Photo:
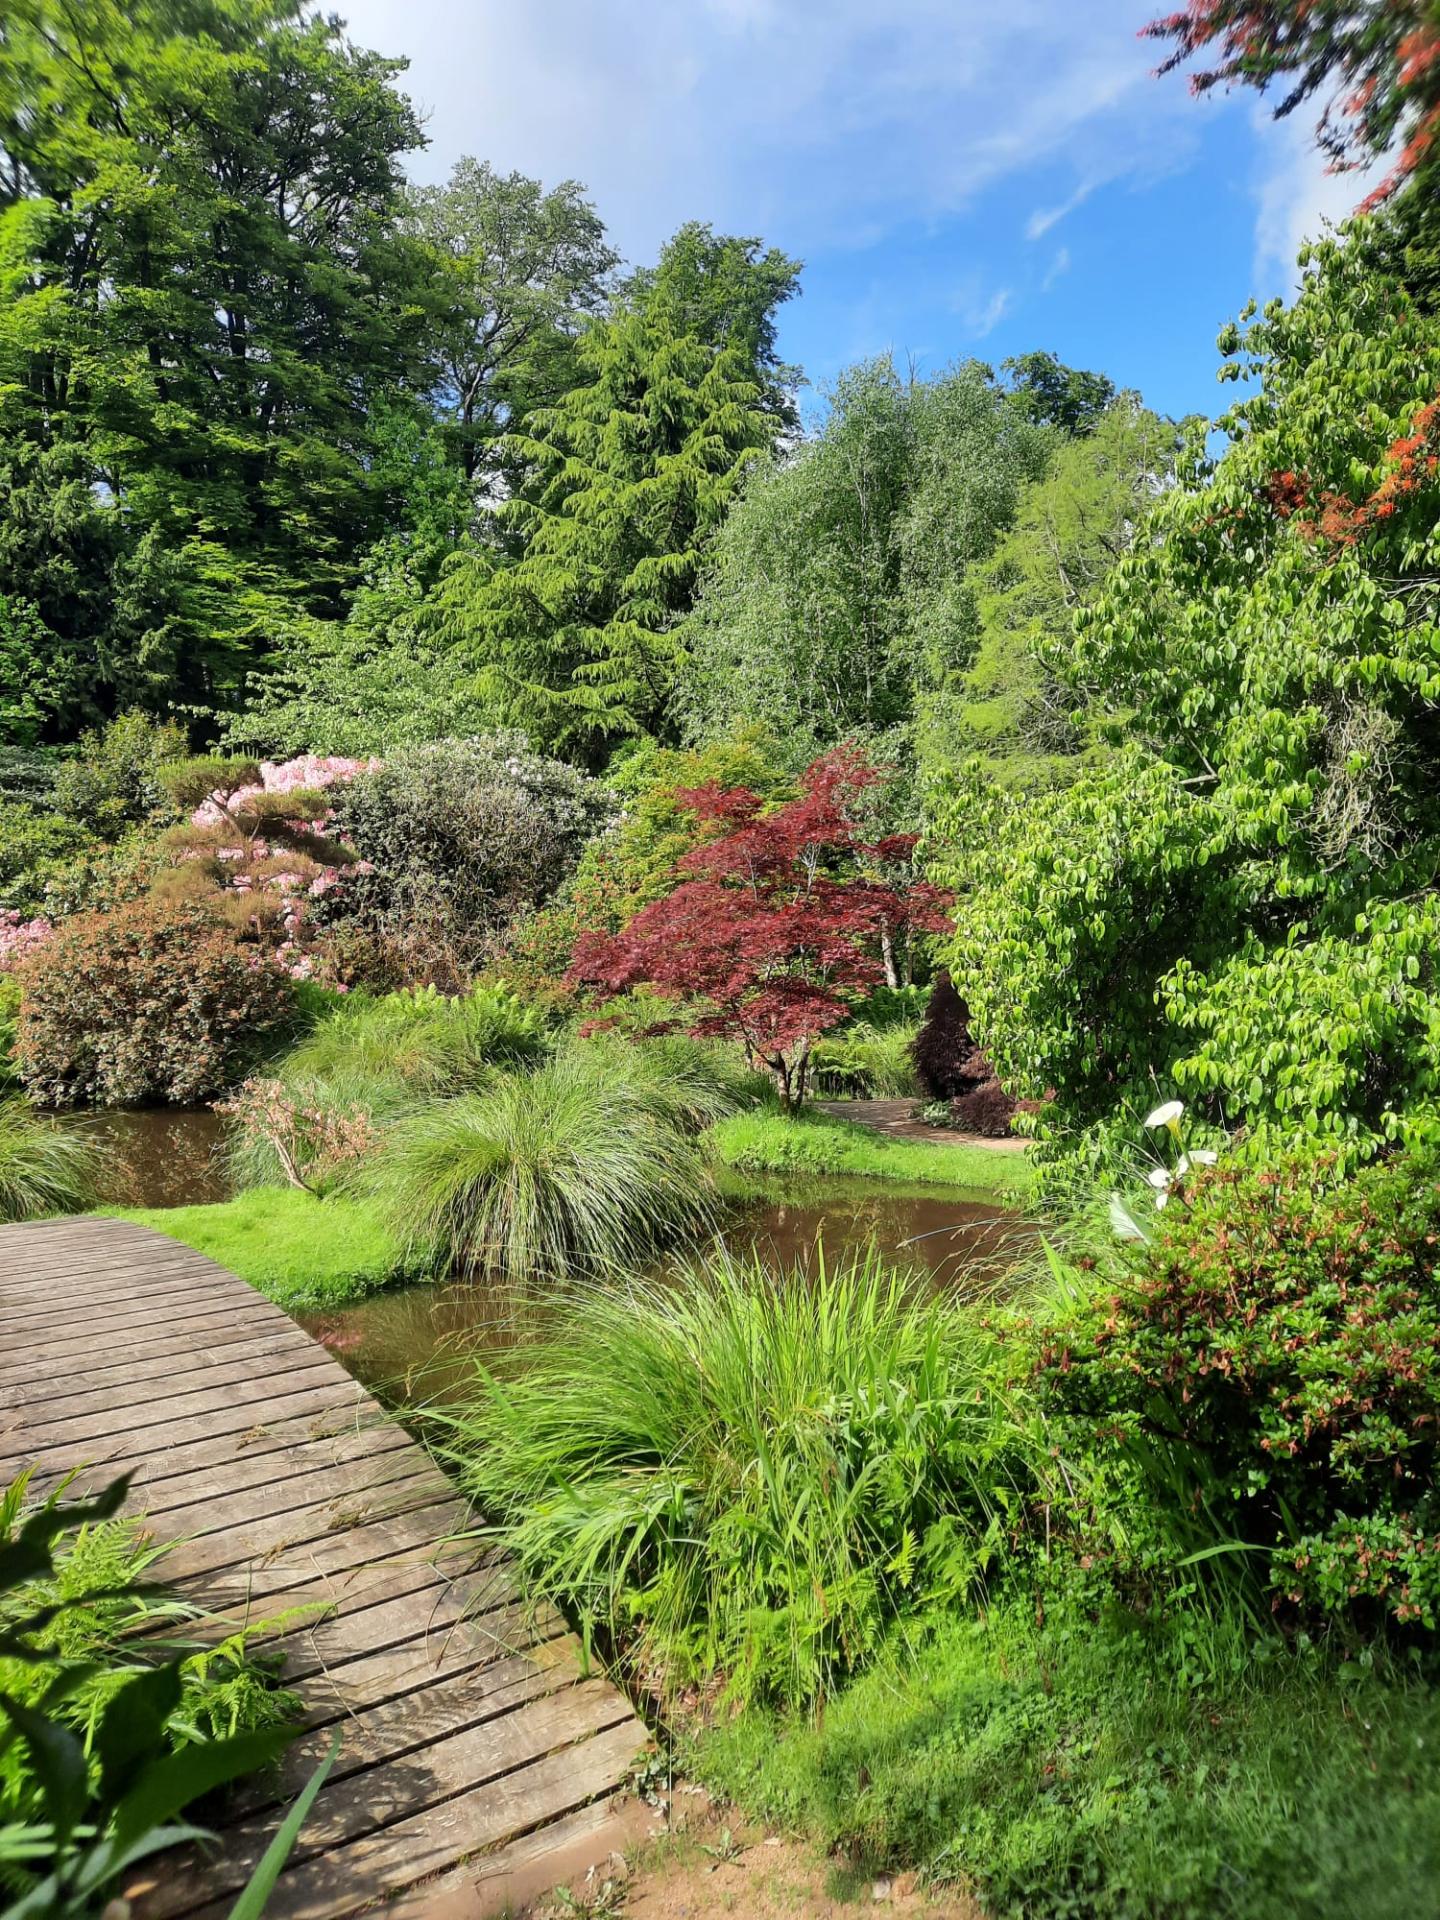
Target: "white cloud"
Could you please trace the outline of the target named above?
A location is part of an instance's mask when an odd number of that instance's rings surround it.
[[[1388,161],[1379,161],[1368,171],[1334,173],[1330,170],[1327,156],[1315,146],[1315,122],[1319,107],[1301,108],[1277,123],[1264,105],[1255,108],[1254,123],[1262,154],[1262,169],[1255,191],[1257,202],[1254,269],[1258,285],[1287,296],[1299,282],[1295,256],[1303,241],[1321,238],[1327,223],[1337,224],[1353,211],[1387,169]]]
[[[586,183],[622,249],[643,258],[685,217],[705,218],[732,230],[761,232],[796,251],[871,244],[903,223],[944,218],[1005,179],[1029,173],[1059,212],[1034,216],[1039,234],[1105,180],[1150,170],[1194,141],[1184,89],[1152,84],[1153,55],[1134,35],[1155,6],[1148,0],[917,0],[889,15],[868,0],[528,0],[351,0],[347,12],[354,39],[410,58],[409,90],[427,114],[432,145],[413,170],[434,179],[467,151],[552,181],[569,175]]]
[[[1059,204],[1046,209],[1037,209],[1030,217],[1026,226],[1026,236],[1031,242],[1042,237],[1085,202],[1101,182],[1096,178],[1083,183],[1065,200]]]
[[[1061,246],[1054,256],[1041,284],[1041,292],[1049,292],[1060,278],[1068,271],[1071,265],[1071,254],[1068,246]]]

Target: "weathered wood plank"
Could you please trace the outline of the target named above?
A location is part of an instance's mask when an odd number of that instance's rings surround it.
[[[337,1726],[346,1744],[267,1911],[276,1920],[340,1920],[488,1851],[486,1885],[544,1861],[551,1828],[562,1850],[595,1845],[611,1830],[610,1803],[646,1733],[623,1698],[605,1679],[583,1673],[578,1645],[555,1610],[528,1602],[512,1565],[466,1535],[470,1515],[443,1472],[319,1346],[233,1276],[186,1249],[121,1222],[85,1221],[0,1230],[0,1479],[33,1463],[37,1491],[82,1461],[81,1488],[133,1469],[131,1508],[169,1546],[163,1573],[209,1612],[196,1630],[208,1639],[243,1621],[278,1649],[303,1702],[305,1731],[278,1775],[245,1784],[222,1814],[218,1858],[172,1857],[146,1870],[135,1888],[137,1920],[224,1912]]]

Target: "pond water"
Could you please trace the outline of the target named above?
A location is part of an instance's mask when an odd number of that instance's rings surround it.
[[[889,1263],[978,1295],[996,1288],[1035,1233],[1032,1225],[988,1201],[968,1200],[933,1188],[879,1187],[873,1182],[826,1178],[822,1180],[731,1183],[732,1215],[721,1237],[735,1255],[755,1254],[776,1271],[841,1258],[872,1243]],[[473,1357],[502,1350],[543,1322],[544,1306],[518,1302],[514,1291],[469,1281],[382,1293],[352,1307],[300,1317],[303,1324],[363,1383],[393,1405],[443,1398]]]
[[[222,1158],[226,1122],[209,1109],[145,1109],[59,1115],[64,1124],[86,1132],[106,1149],[101,1197],[107,1204],[143,1207],[166,1207],[217,1202],[230,1196],[231,1189]]]

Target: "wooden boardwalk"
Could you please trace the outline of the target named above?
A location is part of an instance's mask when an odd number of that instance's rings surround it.
[[[226,1810],[216,1857],[164,1861],[132,1889],[137,1920],[221,1917],[339,1726],[344,1746],[266,1912],[277,1920],[323,1920],[388,1900],[387,1914],[488,1915],[603,1858],[626,1829],[612,1799],[645,1743],[645,1728],[606,1679],[583,1676],[576,1644],[555,1612],[526,1606],[507,1563],[446,1542],[466,1518],[450,1484],[424,1453],[307,1334],[235,1276],[175,1242],[120,1221],[80,1220],[0,1228],[0,1485],[33,1464],[37,1488],[79,1465],[87,1487],[134,1468],[131,1505],[158,1538],[180,1542],[161,1569],[187,1597],[236,1621],[267,1622],[305,1707],[305,1730],[278,1775],[244,1784]]]

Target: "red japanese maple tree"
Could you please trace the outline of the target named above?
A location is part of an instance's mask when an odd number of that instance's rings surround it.
[[[753,1061],[771,1071],[784,1107],[804,1099],[809,1051],[818,1035],[847,1016],[854,1001],[886,979],[885,953],[910,932],[943,930],[948,896],[909,875],[914,835],[867,837],[857,816],[861,799],[882,777],[855,747],[842,747],[820,757],[806,771],[798,797],[770,812],[750,789],[705,787],[680,793],[680,804],[723,830],[679,860],[672,892],[647,906],[619,933],[585,932],[576,943],[569,978],[609,996],[645,983],[685,1007],[685,1024],[694,1035],[738,1034]]]

